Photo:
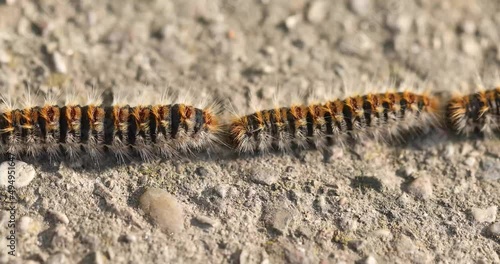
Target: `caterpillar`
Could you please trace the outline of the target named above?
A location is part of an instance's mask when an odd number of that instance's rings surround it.
[[[396,136],[405,131],[409,131],[432,126],[437,123],[439,108],[437,99],[431,96],[404,91],[405,92],[390,92],[348,97],[342,100],[338,99],[317,104],[303,105],[293,105],[289,107],[277,107],[273,109],[258,111],[249,115],[234,118],[229,125],[229,132],[233,146],[240,152],[266,152],[272,148],[276,148],[282,151],[288,151],[295,147],[304,148],[311,145],[321,148],[337,143],[342,144],[348,138],[363,138],[369,136],[386,140]]]
[[[472,134],[480,134],[488,136],[500,132],[500,86],[494,89],[482,91],[473,94],[456,96],[452,97],[448,103],[446,108],[447,112],[446,116],[448,123],[451,127],[452,130],[459,134],[471,135]]]
[[[2,153],[9,153],[15,156],[27,155],[32,156],[48,155],[52,159],[60,158],[62,154],[70,159],[74,159],[86,152],[93,160],[99,161],[106,151],[114,154],[119,161],[123,162],[135,154],[139,155],[143,160],[150,160],[156,156],[168,158],[183,153],[208,148],[219,140],[220,124],[217,110],[215,106],[199,108],[185,103],[141,105],[131,106],[124,104],[114,104],[110,106],[104,106],[99,99],[89,99],[88,103],[83,105],[69,102],[62,106],[47,101],[43,106],[33,106],[29,104],[21,108],[15,108],[4,99],[4,107],[0,115],[0,149]]]

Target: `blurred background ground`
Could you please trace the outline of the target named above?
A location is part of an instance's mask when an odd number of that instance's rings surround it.
[[[18,258],[9,257],[5,246],[0,251],[0,263],[227,263],[409,263],[500,263],[500,224],[497,219],[500,196],[500,142],[494,139],[479,141],[456,139],[443,130],[432,135],[398,147],[363,142],[350,151],[339,149],[326,161],[319,152],[309,151],[298,157],[291,155],[242,156],[224,155],[148,163],[136,162],[115,167],[111,157],[99,171],[90,163],[33,163],[37,176],[27,187],[18,189],[20,200],[17,217]],[[251,102],[271,103],[278,87],[281,94],[326,94],[349,75],[352,80],[411,79],[427,83],[436,94],[471,89],[477,74],[498,70],[500,59],[500,2],[459,0],[450,1],[314,0],[222,0],[130,1],[2,0],[0,4],[0,90],[2,96],[18,98],[27,83],[38,93],[82,94],[92,86],[103,92],[107,101],[125,91],[145,100],[156,96],[164,86],[180,94],[209,95],[222,102],[230,102],[241,114],[252,110]],[[0,244],[6,246],[8,212],[0,213]],[[149,187],[159,188],[170,195],[156,189],[141,197]]]

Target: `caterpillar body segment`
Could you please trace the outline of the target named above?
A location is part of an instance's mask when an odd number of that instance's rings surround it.
[[[72,104],[61,106],[47,104],[41,107],[35,106],[22,109],[4,109],[0,115],[0,144],[2,153],[9,153],[17,156],[22,155],[38,156],[46,154],[51,158],[55,159],[66,156],[73,160],[85,152],[97,161],[106,151],[115,155],[119,161],[123,161],[131,156],[136,154],[146,161],[158,156],[167,157],[177,156],[181,153],[198,151],[209,147],[218,141],[220,130],[219,119],[214,109],[209,107],[202,109],[186,104],[146,105],[131,106],[127,105],[104,106],[95,104],[82,105]]]
[[[318,148],[338,143],[343,144],[348,137],[361,140],[368,137],[384,140],[389,140],[397,136],[402,132],[422,129],[434,126],[437,122],[438,104],[436,99],[431,96],[404,91],[404,92],[391,92],[349,97],[342,100],[335,100],[320,104],[300,105],[258,111],[252,114],[235,118],[229,125],[229,131],[235,148],[240,152],[268,151],[273,147],[283,151],[296,147],[303,148],[311,144]]]
[[[500,86],[494,89],[482,91],[468,95],[454,96],[448,103],[446,108],[447,112],[446,117],[451,128],[455,133],[468,135],[475,134],[490,136],[500,132]]]

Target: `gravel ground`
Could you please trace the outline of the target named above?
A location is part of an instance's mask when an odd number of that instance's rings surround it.
[[[452,137],[447,131],[440,131],[406,144],[390,145],[362,142],[349,149],[336,148],[333,156],[326,159],[318,151],[307,151],[298,155],[241,156],[221,153],[169,161],[117,165],[110,156],[99,169],[86,159],[75,163],[25,161],[25,187],[18,187],[19,202],[16,213],[17,257],[9,257],[6,239],[10,214],[5,203],[0,214],[0,263],[385,263],[500,263],[500,223],[497,219],[500,196],[500,141],[493,139],[478,141]],[[326,95],[345,79],[359,81],[398,79],[413,79],[430,84],[434,93],[445,93],[472,88],[477,76],[497,71],[500,64],[500,2],[491,0],[396,1],[370,0],[329,1],[325,0],[171,0],[124,1],[56,0],[2,0],[0,4],[0,89],[2,96],[17,98],[27,83],[39,94],[82,94],[91,87],[103,92],[106,103],[126,91],[142,101],[155,96],[165,86],[180,94],[209,95],[242,113],[251,111],[253,102],[269,106],[276,94]]]

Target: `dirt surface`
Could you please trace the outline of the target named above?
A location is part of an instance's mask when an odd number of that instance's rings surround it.
[[[7,240],[9,213],[4,203],[0,217],[0,263],[354,263],[500,263],[500,225],[497,219],[500,196],[500,141],[493,139],[480,141],[457,138],[441,129],[431,135],[403,144],[388,145],[362,142],[349,149],[336,148],[332,157],[325,159],[318,151],[307,151],[298,155],[239,156],[231,153],[201,154],[195,158],[147,163],[136,161],[117,166],[111,156],[98,169],[86,159],[76,163],[27,161],[36,169],[36,178],[26,187],[18,189],[19,201],[16,213],[17,257],[8,256]],[[83,94],[93,86],[103,93],[107,102],[125,91],[141,102],[153,97],[163,88],[197,98],[209,95],[242,113],[251,112],[253,102],[269,106],[277,93],[308,95],[334,89],[348,74],[353,80],[412,79],[428,83],[437,94],[470,88],[478,72],[497,71],[500,63],[500,2],[491,0],[413,1],[351,0],[347,1],[267,0],[213,0],[135,1],[45,0],[41,1],[3,0],[0,5],[0,87],[2,96],[17,98],[27,83],[39,94]],[[155,193],[140,197],[150,186]]]

